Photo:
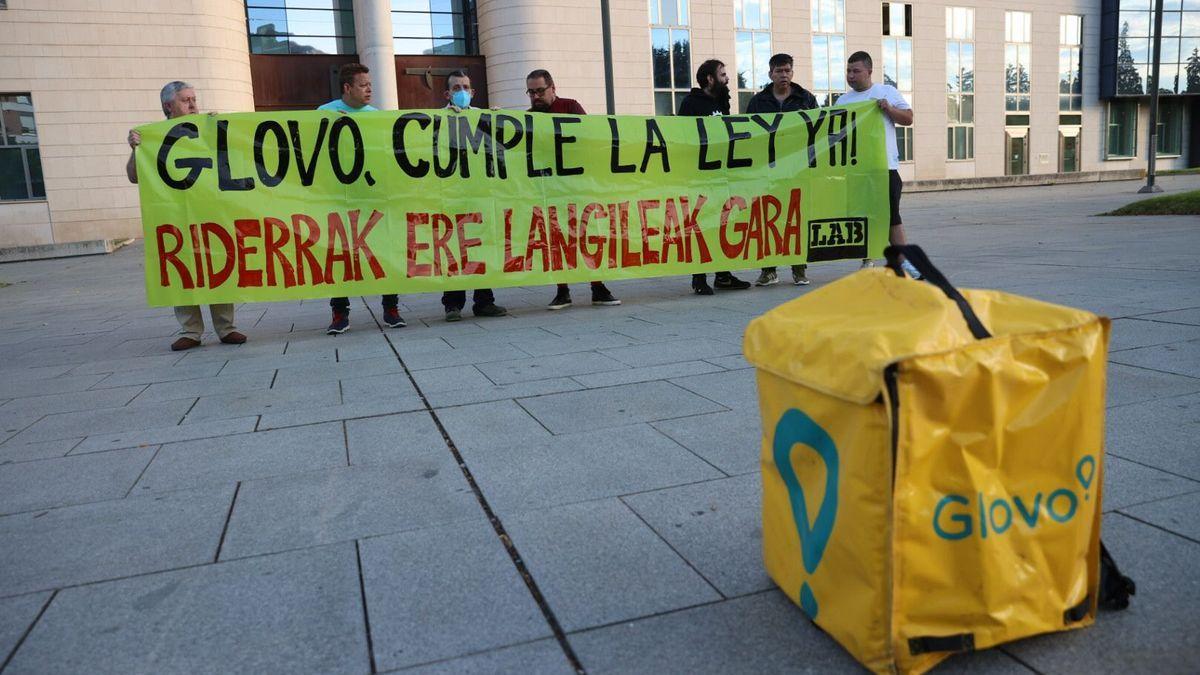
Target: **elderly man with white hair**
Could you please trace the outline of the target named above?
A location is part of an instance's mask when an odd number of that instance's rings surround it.
[[[194,86],[181,81],[173,81],[163,87],[160,94],[162,109],[168,119],[199,113]],[[171,345],[172,351],[180,351],[200,346],[204,325],[200,306],[175,306],[174,311],[181,328],[179,336]],[[247,339],[234,325],[234,305],[230,303],[209,305],[209,312],[214,330],[222,343],[238,345],[245,343]],[[132,150],[126,168],[127,175],[131,183],[138,183],[135,156],[136,148],[141,142],[140,132],[130,129],[127,140]]]

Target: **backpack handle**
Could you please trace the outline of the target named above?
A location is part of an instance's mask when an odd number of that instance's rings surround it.
[[[887,267],[901,277],[905,276],[900,264],[900,255],[908,260],[921,274],[923,278],[936,286],[949,298],[955,302],[963,316],[973,336],[977,339],[985,339],[993,337],[980,320],[965,298],[933,264],[922,249],[915,245],[904,245],[902,246],[888,246],[884,252],[887,262]]]

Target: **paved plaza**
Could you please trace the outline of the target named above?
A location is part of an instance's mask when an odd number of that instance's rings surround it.
[[[206,334],[203,347],[175,354],[168,349],[178,327],[169,308],[146,307],[140,243],[110,255],[0,265],[0,399],[0,672],[17,673],[458,673],[697,673],[858,672],[855,661],[774,588],[761,563],[759,427],[754,373],[740,353],[743,329],[758,314],[856,270],[851,262],[814,266],[809,290],[786,284],[697,298],[683,277],[611,283],[621,307],[591,307],[585,285],[574,286],[576,308],[549,313],[550,287],[498,289],[511,317],[444,323],[436,294],[401,296],[406,329],[380,329],[378,297],[354,300],[350,333],[327,337],[328,302],[321,300],[242,305],[236,321],[250,342],[231,347]],[[1139,591],[1128,611],[1101,614],[1091,629],[1035,638],[948,660],[937,673],[1195,673],[1200,664],[1200,217],[1093,218],[1135,198],[1136,182],[911,194],[903,206],[909,233],[959,286],[996,288],[1100,312],[1114,319],[1109,371],[1104,539]],[[1171,192],[1200,188],[1200,175],[1160,179]]]

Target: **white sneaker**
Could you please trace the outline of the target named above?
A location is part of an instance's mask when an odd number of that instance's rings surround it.
[[[876,267],[874,261],[869,259],[863,259],[860,269],[864,269]]]
[[[792,268],[793,285],[808,285],[811,283],[806,274],[806,266],[802,265],[793,265]]]
[[[755,281],[755,285],[760,287],[774,285],[779,283],[778,274],[774,271],[769,271],[763,270]]]

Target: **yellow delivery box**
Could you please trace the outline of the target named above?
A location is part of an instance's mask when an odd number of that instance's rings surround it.
[[[1109,321],[1091,313],[995,291],[954,289],[915,246],[900,248],[933,284],[910,280],[887,268],[866,269],[783,305],[751,321],[744,338],[745,356],[757,368],[763,429],[762,454],[764,563],[772,579],[810,618],[873,672],[923,672],[954,652],[985,648],[1026,636],[1090,625],[1095,615],[1099,583],[1105,374]]]

